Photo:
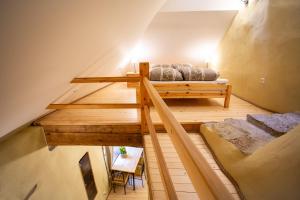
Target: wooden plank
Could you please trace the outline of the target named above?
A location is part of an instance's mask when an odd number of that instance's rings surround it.
[[[100,133],[92,133],[94,132],[86,133],[66,133],[47,132],[45,133],[47,144],[50,145],[54,146],[63,145],[77,145],[108,146],[131,146],[142,147],[142,138],[141,134],[122,134]]]
[[[231,199],[231,196],[221,181],[212,170],[202,154],[193,143],[184,129],[177,121],[163,100],[161,99],[159,94],[147,78],[143,78],[143,82],[145,86],[146,90],[152,101],[160,117],[163,122],[168,133],[172,141],[181,160],[185,167],[200,198],[201,199],[225,199],[223,200]]]
[[[140,104],[134,103],[118,103],[114,104],[110,103],[102,103],[100,104],[51,104],[47,106],[47,109],[124,109],[135,108],[139,108],[140,106]]]
[[[224,107],[227,108],[229,107],[230,99],[232,90],[232,86],[230,85],[227,86],[225,101],[224,102]]]
[[[190,91],[209,90],[213,90],[211,91],[218,90],[223,90],[225,91],[227,89],[226,84],[218,84],[200,83],[182,83],[178,82],[174,83],[175,82],[163,83],[159,83],[151,82],[156,89],[160,91]]]
[[[83,77],[81,78],[75,78],[70,82],[73,83],[93,83],[110,82],[138,82],[140,81],[140,77]]]
[[[156,132],[155,133],[155,128],[153,124],[150,116],[150,112],[147,106],[145,106],[144,109],[145,113],[145,117],[152,141],[156,155],[156,156],[158,159],[158,164],[160,172],[161,176],[162,174],[162,179],[169,199],[174,200],[178,199],[176,193],[175,189],[170,176],[169,172],[167,168],[167,164],[163,156],[162,150],[159,144]]]
[[[165,92],[163,91],[159,91],[160,96],[163,98],[223,98],[227,95],[226,94],[221,92],[212,93],[208,93],[190,92],[175,92],[169,91]]]

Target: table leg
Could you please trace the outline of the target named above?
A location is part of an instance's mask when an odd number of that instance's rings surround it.
[[[133,175],[133,190],[135,190],[135,183],[134,172]]]

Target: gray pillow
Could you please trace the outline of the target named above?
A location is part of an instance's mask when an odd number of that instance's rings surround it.
[[[212,69],[208,68],[196,67],[185,67],[181,69],[181,72],[185,81],[214,81],[219,77],[219,73],[218,73]]]
[[[182,81],[183,79],[182,74],[177,70],[171,67],[153,67],[151,71],[150,72],[150,80],[153,81]]]
[[[192,68],[192,65],[190,64],[172,64],[171,67],[178,70],[178,71],[182,73],[182,71],[186,68]]]

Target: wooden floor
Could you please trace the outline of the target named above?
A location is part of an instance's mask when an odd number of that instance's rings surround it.
[[[119,186],[116,186],[116,192],[112,191],[114,190],[112,189],[107,199],[110,200],[148,200],[148,189],[147,182],[144,177],[143,181],[144,183],[144,188],[142,185],[142,181],[138,179],[135,180],[136,190],[133,190],[133,186],[128,183],[126,189],[126,194],[125,196],[124,191],[123,187]]]
[[[158,136],[159,142],[163,152],[164,157],[166,161],[168,170],[169,170],[177,195],[179,199],[187,199],[191,200],[199,198],[183,165],[168,135],[164,133],[160,133]],[[153,199],[166,199],[166,196],[162,181],[157,162],[150,135],[144,135],[145,147],[145,153],[148,166],[147,167],[149,174],[150,187],[152,191]],[[220,178],[228,190],[232,195],[233,199],[240,199],[235,188],[229,180],[223,173],[213,158],[211,152],[207,147],[201,136],[197,133],[189,133],[192,140],[197,147],[199,151],[201,151],[213,170]]]
[[[267,113],[268,112],[234,96],[231,96],[231,103],[229,108],[223,108],[223,99],[171,99],[165,100],[174,115],[179,122],[197,122],[220,121],[226,118],[245,118],[246,114]],[[139,115],[137,109],[119,109],[115,110],[109,109],[95,110],[97,109],[81,110],[71,109],[73,110],[62,110],[56,111],[44,117],[36,122],[40,125],[93,125],[112,124],[135,123],[139,123]],[[123,103],[128,102],[132,103],[136,102],[136,93],[134,88],[127,88],[126,83],[116,83],[99,91],[75,103]],[[152,119],[155,123],[159,123],[160,121],[159,117],[152,107],[151,112]]]

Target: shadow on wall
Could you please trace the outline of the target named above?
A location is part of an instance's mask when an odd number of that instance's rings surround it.
[[[0,142],[0,155],[4,155],[6,156],[1,156],[0,163],[0,167],[19,158],[23,157],[40,149],[47,146],[45,140],[43,131],[41,127],[28,127],[17,133],[11,135],[6,138],[5,139],[5,140]],[[24,148],[21,147],[24,146]]]

